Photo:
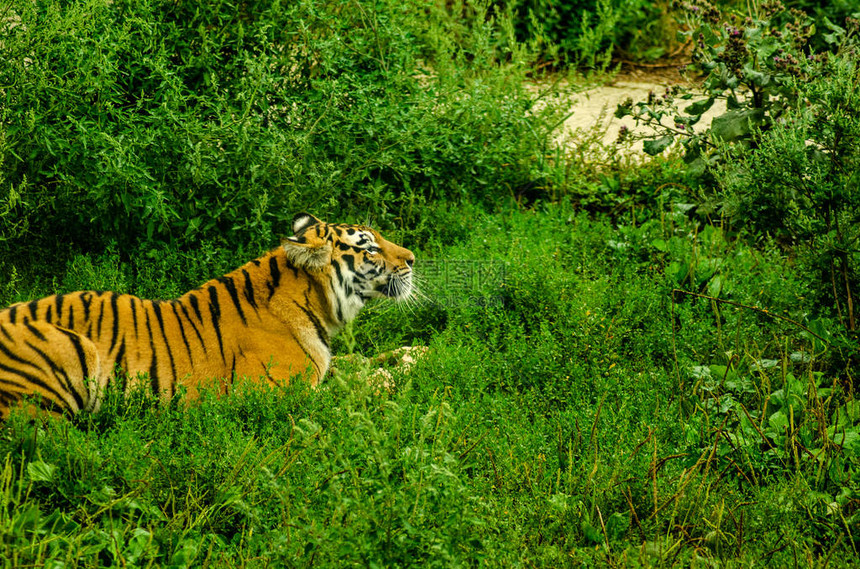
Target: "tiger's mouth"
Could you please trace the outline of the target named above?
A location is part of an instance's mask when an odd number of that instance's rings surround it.
[[[394,299],[401,299],[410,297],[412,290],[411,274],[405,277],[398,275],[391,275],[385,283],[377,286],[376,291],[383,296]]]

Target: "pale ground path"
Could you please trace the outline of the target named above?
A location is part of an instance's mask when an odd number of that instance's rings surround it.
[[[623,125],[635,132],[650,133],[649,129],[643,126],[637,127],[634,120],[630,116],[619,119],[613,115],[618,105],[630,97],[634,103],[647,100],[649,92],[653,92],[655,96],[662,96],[670,86],[682,84],[680,78],[676,80],[663,76],[633,73],[621,75],[610,83],[576,94],[571,109],[573,113],[564,123],[562,138],[572,137],[576,131],[587,131],[596,126],[602,130],[601,140],[607,144],[612,144],[617,140],[620,127]],[[707,111],[696,126],[697,133],[703,131],[714,117],[726,111],[724,101],[717,101],[712,108]],[[637,141],[633,146],[634,153],[642,153],[642,141]],[[682,110],[693,101],[680,101],[678,106]],[[662,124],[671,125],[671,119],[665,117]]]

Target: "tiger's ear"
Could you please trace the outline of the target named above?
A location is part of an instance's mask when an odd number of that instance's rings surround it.
[[[281,240],[281,244],[285,251],[289,260],[293,265],[310,270],[318,270],[328,265],[331,261],[332,245],[327,238],[328,232],[318,228],[312,231],[306,231],[309,227],[322,222],[308,214],[300,214],[293,220],[293,227],[297,234]]]
[[[312,225],[323,223],[317,218],[310,214],[302,212],[293,217],[292,228],[294,234],[298,234]]]

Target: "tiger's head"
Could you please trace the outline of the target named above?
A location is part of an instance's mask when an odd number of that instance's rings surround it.
[[[332,224],[326,223],[307,213],[301,213],[295,216],[292,225],[294,235],[282,242],[288,258],[295,266],[304,268],[310,272],[328,276],[336,299],[339,319],[344,322],[351,320],[368,299],[385,297],[397,300],[408,300],[413,293],[412,268],[415,258],[412,252],[386,240],[375,230],[364,225]]]

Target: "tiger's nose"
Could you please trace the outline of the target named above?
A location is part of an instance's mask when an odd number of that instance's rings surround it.
[[[415,260],[415,256],[412,252],[408,252],[408,254],[405,259],[405,263],[411,268],[413,265]]]

